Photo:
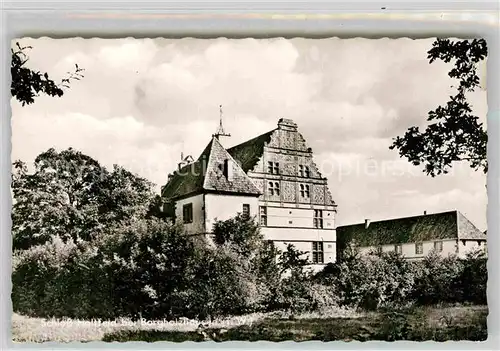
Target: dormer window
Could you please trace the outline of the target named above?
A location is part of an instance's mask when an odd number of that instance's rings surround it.
[[[233,164],[232,160],[228,159],[227,159],[224,161],[223,170],[224,175],[228,181],[233,181]]]

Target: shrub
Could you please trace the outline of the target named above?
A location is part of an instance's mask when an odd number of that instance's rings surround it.
[[[98,317],[103,318],[109,318],[114,316],[113,296],[108,273],[99,270],[99,263],[98,252],[87,243],[81,242],[77,244],[71,241],[65,243],[57,236],[53,236],[49,242],[14,254],[16,263],[12,276],[12,301],[14,310],[32,316],[86,318]]]
[[[469,253],[466,258],[460,259],[455,256],[443,258],[433,251],[422,261],[410,262],[394,252],[382,253],[373,252],[367,255],[360,255],[356,250],[346,251],[339,262],[325,266],[324,270],[315,276],[315,280],[323,284],[332,286],[338,296],[339,304],[354,307],[361,307],[367,309],[374,309],[382,307],[395,307],[409,305],[415,303],[426,305],[444,303],[461,303],[466,302],[480,304],[486,304],[487,267],[486,259],[480,251]]]
[[[472,251],[467,254],[466,258],[461,261],[461,269],[460,273],[454,282],[455,289],[461,292],[461,297],[463,302],[468,302],[478,304],[487,304],[487,283],[488,279],[487,264],[487,259],[483,251]]]
[[[454,283],[462,270],[461,263],[455,256],[451,256],[444,258],[434,252],[432,252],[419,262],[414,262],[414,269],[416,277],[416,281],[414,290],[412,294],[417,303],[424,305],[435,304],[443,302],[453,302],[457,300],[461,300],[461,292],[455,290]]]

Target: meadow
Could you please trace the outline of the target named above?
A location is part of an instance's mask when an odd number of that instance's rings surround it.
[[[201,321],[184,318],[173,321],[155,321],[120,319],[109,321],[32,318],[14,313],[12,320],[12,338],[15,343],[26,342],[69,342],[77,340],[84,342],[100,341],[111,342],[143,341],[147,342],[166,341],[174,342],[193,341],[197,342],[212,341],[218,342],[235,340],[246,341],[254,341],[263,340],[276,342],[289,340],[298,342],[315,340],[322,341],[361,341],[378,340],[389,341],[406,340],[419,341],[432,340],[437,341],[460,340],[483,341],[487,339],[487,322],[488,310],[487,306],[441,305],[370,311],[358,311],[346,308],[332,308],[321,313],[315,312],[294,314],[282,311],[267,313],[256,313],[239,316],[215,319],[211,321]]]

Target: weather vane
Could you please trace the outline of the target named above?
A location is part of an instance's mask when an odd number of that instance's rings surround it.
[[[219,125],[219,126],[215,134],[212,135],[218,139],[219,139],[220,136],[225,136],[229,137],[231,136],[230,134],[225,132],[223,126],[223,114],[222,105],[219,105],[220,118]]]

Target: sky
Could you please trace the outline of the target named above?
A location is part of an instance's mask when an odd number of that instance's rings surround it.
[[[314,154],[315,162],[328,181],[332,197],[338,206],[337,225],[359,223],[368,217],[371,221],[458,209],[481,230],[486,230],[486,175],[470,169],[467,164],[456,164],[450,174],[430,177],[398,155],[397,150],[388,150],[393,137],[402,135],[411,126],[425,126],[427,112],[448,101],[454,82],[446,75],[452,65],[436,61],[429,65],[427,53],[434,39],[338,39],[212,39],[76,39],[22,38],[21,45],[30,45],[28,67],[47,73],[58,82],[78,65],[85,69],[83,79],[72,83],[61,98],[39,96],[32,105],[23,106],[12,99],[12,159],[31,163],[38,154],[52,147],[61,150],[72,147],[89,155],[108,167],[119,164],[155,183],[157,190],[166,183],[167,175],[177,167],[181,152],[197,159],[219,124],[219,105],[223,105],[224,127],[231,135],[223,144],[229,147],[276,128],[279,118],[293,119]],[[485,123],[487,110],[486,91],[482,89],[468,95],[474,111]]]

